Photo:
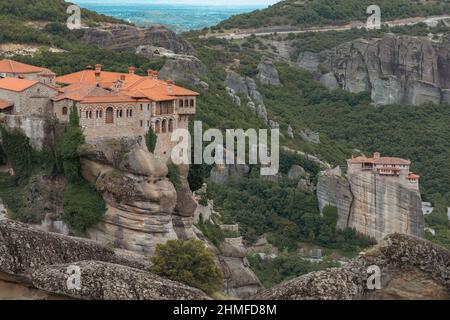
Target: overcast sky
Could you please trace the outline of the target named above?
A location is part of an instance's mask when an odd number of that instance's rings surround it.
[[[180,4],[185,4],[208,5],[228,5],[232,6],[241,5],[256,5],[267,6],[275,3],[280,0],[72,0],[72,2],[79,3],[118,3],[122,4],[131,3],[145,3],[152,4],[150,3],[167,4],[173,3]]]

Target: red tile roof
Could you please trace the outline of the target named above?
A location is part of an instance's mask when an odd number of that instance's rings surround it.
[[[408,179],[416,179],[416,180],[420,179],[420,176],[413,173],[411,173],[408,175]]]
[[[38,81],[25,79],[11,78],[1,78],[0,81],[0,89],[8,90],[10,91],[21,92],[39,83]]]
[[[411,165],[411,161],[400,158],[394,157],[374,157],[370,158],[363,156],[358,156],[360,157],[355,157],[350,160],[351,163],[354,164],[362,163],[371,164],[396,165]]]
[[[15,104],[13,103],[5,100],[1,100],[0,98],[0,110],[3,110],[13,106]]]
[[[134,74],[118,73],[115,72],[88,70],[78,72],[56,78],[57,83],[73,85],[76,84],[81,84],[93,86],[99,85],[104,88],[110,89],[121,80],[121,86],[120,93],[132,98],[149,99],[153,101],[168,101],[176,99],[177,96],[198,96],[199,94],[195,92],[178,86],[168,81],[166,81],[144,77]],[[95,74],[99,72],[99,77]]]
[[[49,71],[48,69],[34,66],[7,59],[5,59],[0,61],[0,73],[11,73],[20,74],[39,73],[45,71]]]

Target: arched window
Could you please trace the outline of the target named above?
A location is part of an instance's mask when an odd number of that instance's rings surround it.
[[[114,112],[112,107],[108,107],[106,110],[106,124],[113,124],[114,122]]]
[[[67,115],[68,113],[68,108],[67,107],[63,107],[62,109],[62,113],[63,115]]]
[[[158,135],[161,131],[161,124],[160,120],[156,120],[155,125],[155,131]]]
[[[162,133],[166,133],[167,131],[167,121],[165,118],[162,122]]]
[[[190,101],[190,107],[194,107],[194,101],[192,98]]]
[[[173,132],[174,130],[174,121],[175,120],[171,119],[169,121],[169,132]]]
[[[101,119],[103,115],[103,111],[101,109],[99,112],[99,116]]]

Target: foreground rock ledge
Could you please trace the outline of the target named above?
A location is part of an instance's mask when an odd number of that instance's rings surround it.
[[[198,300],[209,299],[207,295],[199,290],[158,276],[146,271],[148,259],[136,254],[111,249],[100,245],[92,241],[55,234],[33,229],[24,224],[3,219],[0,223],[0,279],[11,281],[63,298],[88,299],[139,300]],[[81,275],[81,290],[69,290],[67,283],[70,276],[68,266],[75,266],[79,268]]]
[[[352,260],[345,267],[329,269],[324,271],[310,273],[277,286],[263,291],[256,295],[253,299],[270,300],[354,300],[377,299],[450,299],[450,251],[432,243],[412,236],[398,234],[394,234],[385,238],[380,244],[369,251]],[[371,290],[367,289],[368,267],[375,265],[381,269],[381,290]]]

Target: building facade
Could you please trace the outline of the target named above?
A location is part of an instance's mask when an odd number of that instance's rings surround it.
[[[372,157],[368,157],[362,156],[358,157],[354,157],[348,161],[348,169],[349,173],[367,172],[371,172],[376,175],[390,179],[394,179],[404,186],[411,189],[419,190],[419,184],[420,176],[417,175],[410,171],[411,161],[399,158],[391,157],[382,157],[379,152],[375,152]]]

